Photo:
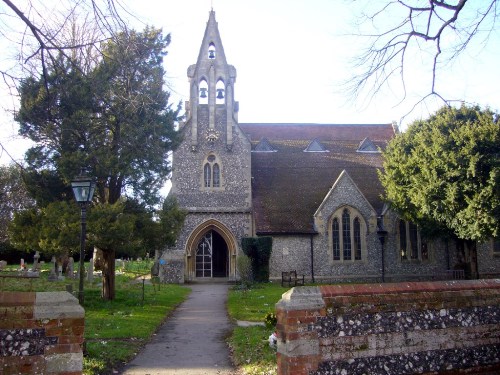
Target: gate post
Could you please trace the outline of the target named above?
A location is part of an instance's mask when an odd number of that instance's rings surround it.
[[[314,324],[319,316],[326,316],[326,311],[325,304],[320,291],[319,287],[301,287],[294,288],[283,294],[282,299],[276,304],[277,318],[277,332],[278,336],[277,351],[278,375],[291,375],[306,374],[317,369],[320,362],[320,350],[318,337],[318,333],[313,328]]]

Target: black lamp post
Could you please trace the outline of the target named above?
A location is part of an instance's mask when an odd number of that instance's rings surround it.
[[[85,248],[86,226],[86,206],[92,199],[96,184],[92,178],[81,175],[71,182],[76,201],[80,204],[81,210],[81,226],[80,249],[79,279],[79,290],[78,295],[79,303],[83,306],[84,298],[84,262]]]
[[[382,270],[382,281],[384,284],[385,280],[385,251],[384,246],[386,237],[388,233],[384,228],[383,221],[383,216],[382,216],[378,218],[379,223],[378,224],[378,228],[377,233],[379,240],[381,244],[381,248],[382,252],[381,256]]]

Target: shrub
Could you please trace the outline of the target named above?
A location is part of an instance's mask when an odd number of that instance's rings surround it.
[[[243,254],[241,254],[241,255],[237,257],[237,269],[240,276],[240,281],[243,287],[248,288],[253,282],[253,277],[251,260],[247,255]]]

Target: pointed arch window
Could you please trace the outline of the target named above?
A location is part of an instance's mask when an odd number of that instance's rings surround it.
[[[213,187],[220,187],[220,169],[218,164],[216,162],[213,166]]]
[[[207,187],[211,187],[211,183],[212,177],[211,179],[212,174],[211,169],[211,165],[208,163],[206,163],[204,167],[204,186]]]
[[[211,59],[215,59],[216,57],[216,51],[214,43],[210,43],[209,45],[208,52],[208,58]]]
[[[209,154],[204,161],[203,166],[203,180],[202,185],[204,189],[217,189],[222,188],[222,179],[221,164],[219,158],[214,154]]]
[[[422,237],[417,225],[413,223],[402,220],[399,220],[398,228],[399,244],[399,253],[401,261],[430,261],[429,247],[426,240]]]
[[[351,207],[342,207],[335,212],[331,218],[331,232],[330,236],[332,249],[332,255],[333,261],[363,261],[366,257],[366,235],[367,229],[365,220],[357,210]]]
[[[216,104],[224,104],[225,102],[225,85],[223,80],[221,79],[219,79],[216,84]]]
[[[335,260],[339,260],[341,259],[340,254],[340,237],[339,226],[339,222],[338,218],[334,218],[332,222],[332,233],[333,253],[333,259]]]
[[[350,237],[351,237],[350,219],[350,215],[348,210],[346,208],[343,212],[342,217],[342,237],[344,241],[343,242],[343,255],[344,259],[350,259],[351,257],[351,252],[352,250]]]
[[[361,226],[360,221],[358,217],[356,217],[353,222],[353,242],[355,260],[361,260]]]
[[[199,84],[199,104],[208,104],[208,97],[209,93],[208,90],[208,84],[206,80],[204,79],[202,79]]]

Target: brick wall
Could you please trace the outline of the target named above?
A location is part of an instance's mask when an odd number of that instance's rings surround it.
[[[500,280],[474,280],[470,281],[416,282],[408,283],[343,285],[295,288],[285,293],[276,306],[278,322],[278,375],[363,374],[423,374],[500,373]]]
[[[0,374],[18,374],[73,375],[82,374],[83,360],[83,353],[82,349],[84,329],[84,310],[78,303],[77,299],[67,292],[0,292]]]

